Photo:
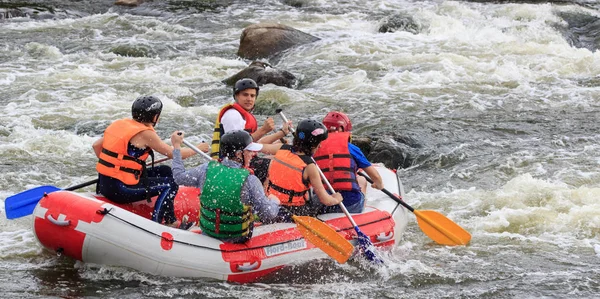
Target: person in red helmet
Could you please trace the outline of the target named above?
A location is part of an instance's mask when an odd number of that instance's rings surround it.
[[[367,183],[366,179],[356,174],[358,169],[363,169],[374,181],[371,187],[381,190],[384,188],[382,179],[377,170],[371,164],[359,148],[350,142],[351,137],[352,123],[346,114],[336,111],[331,111],[324,117],[323,122],[329,133],[328,138],[322,142],[320,147],[314,155],[314,159],[325,175],[329,182],[336,191],[342,194],[344,204],[350,213],[359,213],[363,211],[365,202],[364,195],[366,191]],[[329,213],[342,212],[338,205],[325,208],[325,212]]]

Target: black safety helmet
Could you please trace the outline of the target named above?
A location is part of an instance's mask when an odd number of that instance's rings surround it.
[[[247,131],[241,130],[234,130],[236,131],[231,131],[221,136],[220,141],[220,147],[219,154],[222,159],[226,157],[230,158],[234,158],[237,151],[243,151],[247,146],[253,142],[253,138]]]
[[[155,116],[160,114],[162,110],[163,106],[162,102],[157,97],[153,96],[140,96],[133,102],[132,107],[132,118],[138,122],[153,123],[155,124],[154,119]]]
[[[300,145],[304,148],[307,149],[316,147],[319,143],[325,140],[328,136],[328,132],[326,127],[320,122],[315,120],[309,119],[304,119],[298,123],[294,137],[294,139],[299,141],[293,143]]]
[[[233,95],[235,100],[235,95],[236,95],[241,91],[246,90],[244,89],[254,88],[256,91],[256,96],[258,96],[259,90],[259,88],[257,84],[253,79],[248,78],[244,78],[239,80],[235,83],[233,90]]]

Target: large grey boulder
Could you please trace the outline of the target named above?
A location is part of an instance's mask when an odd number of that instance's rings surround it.
[[[285,50],[296,46],[313,42],[319,40],[319,38],[285,25],[270,23],[261,23],[248,26],[243,31],[240,38],[240,44],[238,52],[238,56],[248,59],[257,59],[270,57]]]
[[[422,146],[410,137],[394,133],[392,134],[387,134],[367,137],[363,136],[353,136],[352,143],[359,147],[370,161],[374,163],[382,163],[387,167],[391,169],[403,168],[407,168],[411,166],[424,158],[421,154]]]

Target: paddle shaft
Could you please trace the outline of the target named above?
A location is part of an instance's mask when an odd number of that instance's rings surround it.
[[[384,188],[381,191],[385,193],[387,195],[406,208],[410,211],[414,213],[414,208],[413,208],[396,195],[391,193],[391,192]],[[370,183],[374,183],[372,179],[365,174],[364,172],[360,171],[357,173],[362,176]]]
[[[276,112],[279,113],[280,116],[285,123],[288,123],[288,119],[286,117],[283,113],[281,109],[277,109]],[[295,133],[295,129],[291,127],[289,127],[289,129],[292,134]]]
[[[287,143],[283,137],[279,139],[281,142],[281,143],[285,144]],[[281,113],[282,109],[276,109],[276,113],[279,113],[277,114]],[[274,133],[276,133],[279,131],[274,129],[274,131],[273,129]],[[291,131],[291,126],[290,128],[290,133]]]
[[[67,191],[72,191],[89,186],[98,182],[98,179],[95,179],[90,181],[82,183],[78,185],[73,186],[63,189]],[[154,161],[154,163],[161,163],[170,159],[171,158],[166,157],[158,160]],[[148,166],[152,164],[151,162],[146,164]]]
[[[209,160],[209,161],[213,159],[208,155],[209,154],[203,152],[194,145],[189,142],[188,141],[184,139],[182,142],[187,146],[193,150],[197,153],[201,155],[205,158]]]
[[[322,171],[318,166],[313,158],[311,157],[312,161],[314,162],[317,169],[324,182],[325,182],[329,190],[332,194],[336,192],[335,191],[327,179]],[[340,202],[339,206],[355,228],[359,228],[358,227],[356,223],[342,202]],[[277,110],[283,121],[287,123],[289,121],[280,109]],[[290,131],[294,134],[294,129],[290,127]]]
[[[332,194],[336,192],[331,185],[320,168],[318,166],[313,158],[311,156],[311,158],[315,165],[321,177],[327,186],[329,190]],[[339,202],[339,206],[350,221],[352,225],[356,228],[358,227],[352,216],[350,214],[343,203],[344,202]]]

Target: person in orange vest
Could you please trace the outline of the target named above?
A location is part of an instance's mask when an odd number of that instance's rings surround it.
[[[325,175],[333,189],[341,193],[344,199],[343,202],[347,209],[351,213],[359,213],[363,211],[365,203],[365,196],[367,184],[366,179],[356,174],[358,169],[362,169],[371,177],[374,182],[371,187],[380,190],[384,189],[383,181],[377,170],[372,165],[358,147],[350,143],[351,137],[352,123],[346,114],[336,111],[331,111],[324,117],[323,122],[329,132],[329,136],[321,145],[314,155],[314,159]],[[334,206],[330,207],[326,207],[324,211],[328,213],[342,212],[340,206]]]
[[[215,124],[211,148],[211,157],[217,159],[219,155],[219,151],[220,137],[226,133],[238,130],[244,130],[250,133],[254,142],[262,144],[271,144],[289,134],[289,123],[284,123],[281,129],[274,133],[269,135],[265,135],[274,130],[275,126],[273,118],[268,117],[259,129],[256,119],[252,113],[259,93],[259,87],[254,80],[247,78],[243,78],[236,82],[233,89],[233,94],[234,102],[223,106],[218,114]],[[266,179],[269,162],[269,159],[255,157],[251,162],[251,167],[262,182]]]
[[[146,160],[150,155],[154,161],[154,150],[172,159],[173,147],[163,142],[154,129],[159,119],[163,106],[162,102],[156,96],[141,96],[132,103],[132,118],[126,118],[115,121],[105,129],[103,137],[99,138],[92,146],[96,155],[99,159],[96,168],[99,175],[97,187],[97,191],[113,202],[123,204],[145,200],[158,195],[158,208],[152,216],[153,221],[177,227],[179,223],[175,217],[173,201],[178,190],[178,186],[174,181],[171,167],[164,165],[146,168]],[[181,151],[182,158],[186,158],[195,154],[192,149],[186,148]],[[208,152],[208,146],[205,142],[197,146],[203,151]]]
[[[328,133],[324,125],[316,120],[306,119],[298,122],[292,145],[264,145],[267,150],[279,147],[269,166],[266,191],[270,196],[274,195],[279,199],[281,206],[286,206],[291,213],[297,215],[316,215],[323,206],[331,206],[339,204],[343,199],[340,193],[330,195],[325,188],[321,179],[319,171],[311,158],[323,140],[327,139]],[[287,213],[280,213],[282,221],[290,221]],[[310,191],[311,186],[317,198],[313,197]]]

